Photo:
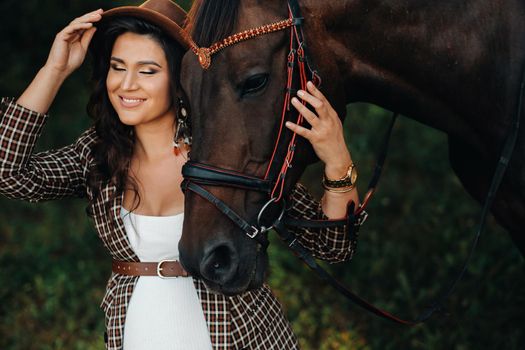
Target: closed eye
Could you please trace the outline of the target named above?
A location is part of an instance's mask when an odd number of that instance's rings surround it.
[[[110,68],[111,66],[111,70],[112,69],[116,71],[125,71],[125,69],[121,67],[114,64],[111,64]]]
[[[155,70],[151,70],[153,71],[140,71],[141,74],[152,75],[157,73],[157,71]]]
[[[257,74],[250,77],[246,80],[242,86],[241,93],[241,97],[243,97],[247,95],[253,95],[260,91],[264,89],[264,88],[267,84],[269,79],[269,75],[267,74]]]
[[[145,75],[153,75],[157,73],[159,71],[155,70],[142,70],[138,72]],[[126,69],[122,67],[115,64],[111,64],[111,69],[119,72],[126,71]]]

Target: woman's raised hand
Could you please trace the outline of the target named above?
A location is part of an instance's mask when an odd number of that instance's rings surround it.
[[[299,126],[291,122],[287,122],[286,126],[293,131],[309,140],[318,157],[325,163],[325,172],[328,177],[338,179],[345,175],[349,165],[351,164],[351,158],[344,139],[343,128],[342,124],[336,112],[322,93],[316,88],[312,82],[307,82],[307,91],[299,90],[297,94],[300,98],[315,108],[315,113],[302,104],[295,96],[292,100],[293,106],[302,114],[306,121],[311,125],[311,129]]]
[[[325,163],[325,174],[327,178],[336,180],[341,178],[346,175],[349,165],[353,162],[344,139],[343,126],[336,112],[323,94],[315,87],[313,83],[307,82],[307,91],[299,90],[297,95],[315,109],[315,113],[302,104],[295,96],[292,100],[293,106],[301,113],[307,122],[311,125],[310,129],[289,122],[285,123],[288,128],[309,140],[318,157]],[[326,190],[321,201],[323,213],[331,219],[336,219],[345,217],[347,213],[347,206],[349,202],[355,203],[357,208],[359,204],[359,196],[355,186],[354,189],[343,193],[337,193],[332,191]]]
[[[31,83],[18,99],[17,103],[28,109],[45,114],[49,109],[54,99],[64,80],[83,63],[90,42],[96,30],[93,24],[101,19],[101,15],[103,11],[100,9],[95,11],[88,13],[74,20],[60,32],[56,36],[51,49],[46,63],[39,71]]]
[[[54,70],[66,77],[82,65],[85,58],[89,44],[96,30],[94,23],[100,21],[103,10],[98,9],[75,19],[66,27],[56,35],[55,39],[52,46],[45,66],[50,69]]]

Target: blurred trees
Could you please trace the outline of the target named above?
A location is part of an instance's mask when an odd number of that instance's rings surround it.
[[[387,165],[378,192],[369,209],[370,217],[362,229],[357,253],[352,262],[329,266],[336,276],[364,297],[401,316],[414,317],[447,287],[467,254],[481,208],[464,191],[448,165],[446,135],[402,117],[395,129]],[[517,349],[525,346],[525,320],[521,314],[525,307],[525,287],[524,262],[508,235],[491,220],[463,281],[445,304],[447,313],[435,317],[425,324],[411,328],[395,325],[379,319],[347,302],[304,267],[275,238],[270,248],[271,273],[269,282],[286,309],[304,349]],[[2,198],[0,205],[0,349],[103,349],[103,314],[98,308],[110,270],[110,259],[84,212],[85,201],[69,200],[35,205]],[[2,30],[0,36],[0,54],[3,73],[0,79],[0,95],[17,97],[44,63],[55,34],[74,18],[99,7],[105,8],[141,3],[125,1],[23,1],[5,0],[0,3]],[[37,146],[37,151],[62,146],[72,142],[90,124],[85,108],[89,92],[89,61],[64,84],[51,110],[52,115]],[[373,106],[360,104],[350,107],[346,125],[348,143],[360,171],[359,184],[363,195],[375,161],[375,154],[389,120],[387,112]],[[319,196],[321,167],[315,166],[305,174],[303,181]],[[181,3],[188,8],[190,0]]]

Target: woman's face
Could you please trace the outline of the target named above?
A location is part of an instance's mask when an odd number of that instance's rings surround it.
[[[119,36],[116,40],[113,47],[110,60],[110,66],[106,81],[107,90],[110,101],[123,124],[135,126],[154,122],[164,118],[173,118],[172,101],[170,90],[170,76],[166,56],[163,49],[155,40],[148,36],[128,32]]]

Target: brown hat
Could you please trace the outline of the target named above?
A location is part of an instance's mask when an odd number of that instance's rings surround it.
[[[165,31],[169,35],[179,42],[187,50],[191,45],[191,40],[186,32],[182,28],[186,20],[186,12],[177,4],[170,0],[148,0],[139,6],[124,6],[111,9],[102,13],[102,23],[108,19],[117,16],[128,16],[137,17],[148,21],[156,25]]]

